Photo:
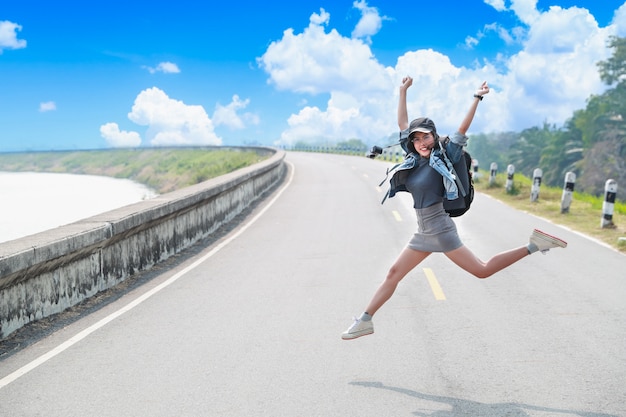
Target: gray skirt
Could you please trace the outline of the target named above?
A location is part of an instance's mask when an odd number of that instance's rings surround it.
[[[416,213],[418,226],[418,230],[407,244],[410,249],[426,252],[448,252],[457,249],[463,245],[458,235],[455,223],[444,210],[443,203],[439,203],[432,206],[421,209],[416,209]]]

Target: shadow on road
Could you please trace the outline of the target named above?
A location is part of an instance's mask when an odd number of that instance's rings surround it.
[[[412,413],[416,416],[430,417],[493,416],[522,417],[530,417],[525,410],[530,411],[530,410],[548,413],[553,417],[559,414],[584,417],[620,417],[613,414],[598,413],[550,408],[525,404],[509,403],[496,403],[492,404],[482,403],[464,399],[427,394],[399,387],[387,386],[380,382],[350,382],[351,385],[373,388],[391,391],[424,400],[450,405],[451,410],[430,412],[416,411]]]

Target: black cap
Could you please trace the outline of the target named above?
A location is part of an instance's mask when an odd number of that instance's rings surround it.
[[[432,132],[435,136],[437,135],[436,128],[434,122],[430,118],[424,117],[419,118],[415,119],[410,123],[409,130],[409,136],[416,132],[422,132],[427,133]]]

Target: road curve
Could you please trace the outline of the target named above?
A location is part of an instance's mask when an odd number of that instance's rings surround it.
[[[475,279],[438,253],[431,256],[402,282],[393,298],[375,315],[375,334],[351,341],[341,341],[340,334],[363,309],[388,268],[413,233],[416,226],[409,196],[403,193],[381,205],[383,191],[377,186],[384,176],[385,163],[360,157],[288,152],[290,179],[226,236],[199,250],[125,295],[0,362],[0,416],[275,416],[395,416],[480,417],[564,416],[626,416],[626,296],[624,255],[569,230],[512,209],[480,193],[469,213],[456,220],[462,240],[480,257],[486,258],[502,250],[524,245],[533,227],[566,239],[569,248],[530,256],[488,280]]]

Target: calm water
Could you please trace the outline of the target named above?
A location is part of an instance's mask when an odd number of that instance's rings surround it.
[[[47,230],[146,199],[157,195],[154,191],[141,184],[128,180],[105,177],[84,175],[40,173],[16,173],[0,172],[0,243]]]

